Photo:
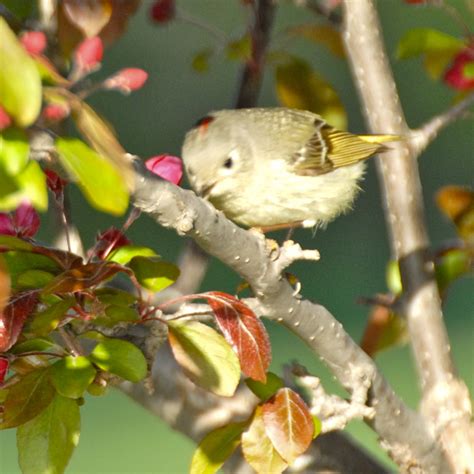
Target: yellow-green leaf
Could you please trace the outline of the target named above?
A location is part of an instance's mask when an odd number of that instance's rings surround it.
[[[15,127],[10,127],[0,133],[0,163],[5,171],[10,175],[14,176],[24,169],[28,161],[29,151],[29,147],[28,138],[23,130]]]
[[[57,138],[56,144],[60,160],[62,164],[72,177],[78,181],[78,184],[85,196],[94,207],[102,211],[115,215],[122,215],[126,210],[128,206],[129,198],[127,187],[121,175],[113,165],[79,139],[71,138]]]
[[[169,323],[169,339],[173,353],[177,361],[189,378],[198,385],[218,395],[225,396],[232,396],[239,382],[240,376],[240,368],[237,356],[223,337],[207,325],[197,322],[184,323],[176,321]]]
[[[83,356],[69,356],[61,359],[51,366],[51,376],[52,382],[59,394],[65,397],[77,399],[82,396],[94,379],[96,374],[96,370],[88,359]]]
[[[152,257],[136,256],[131,259],[129,266],[133,271],[140,285],[152,291],[159,292],[171,285],[176,281],[180,273],[179,268],[175,265],[171,263],[162,261],[157,257]]]
[[[287,30],[287,33],[293,36],[300,36],[314,42],[325,46],[330,52],[339,57],[344,58],[345,56],[345,51],[341,34],[337,29],[329,25],[307,24],[294,26]]]
[[[36,119],[40,111],[41,103],[41,80],[36,66],[33,60],[27,53],[2,16],[0,19],[0,103],[19,126],[26,127],[32,124]]]
[[[287,61],[277,66],[275,74],[276,78],[276,90],[278,98],[281,104],[287,107],[308,110],[320,115],[329,123],[335,127],[343,130],[347,128],[347,116],[344,108],[335,90],[319,74],[312,70],[311,66],[303,60],[291,56]]]
[[[258,474],[279,474],[283,472],[288,465],[278,453],[266,433],[265,426],[263,419],[263,412],[261,406],[257,406],[255,412],[254,416],[249,427],[242,435],[242,451],[245,459]]]
[[[218,470],[230,456],[240,443],[240,438],[242,433],[248,425],[247,421],[240,423],[232,423],[208,433],[199,444],[193,456],[190,469],[190,474],[215,474]]]
[[[75,400],[56,394],[50,405],[40,414],[35,418],[18,428],[17,435],[17,442],[20,468],[23,474],[63,474],[74,449],[78,444],[80,432],[80,419],[79,406]]]

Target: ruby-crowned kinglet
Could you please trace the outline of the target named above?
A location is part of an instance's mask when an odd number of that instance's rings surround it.
[[[359,188],[357,183],[364,173],[364,160],[376,153],[386,150],[382,142],[393,141],[400,138],[392,135],[356,135],[338,130],[327,124],[320,116],[310,112],[284,108],[254,108],[246,109],[215,111],[198,121],[195,127],[187,133],[182,150],[182,156],[190,184],[198,194],[207,199],[236,223],[268,230],[287,227],[324,225],[350,208]]]

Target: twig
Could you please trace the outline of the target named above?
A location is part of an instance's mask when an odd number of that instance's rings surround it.
[[[347,334],[339,323],[324,307],[296,297],[290,284],[280,275],[278,266],[270,256],[264,240],[240,228],[228,220],[208,202],[198,198],[190,191],[183,190],[148,174],[141,164],[136,162],[138,171],[134,204],[164,226],[175,229],[179,234],[192,237],[207,252],[219,259],[237,272],[244,280],[248,281],[258,298],[247,302],[262,314],[283,324],[296,334],[323,360],[345,388],[352,394],[356,388],[348,363],[374,370],[369,393],[369,405],[377,408],[373,420],[366,420],[387,443],[390,447],[391,453],[399,462],[401,458],[413,466],[423,466],[427,472],[437,469],[439,473],[447,469],[442,456],[421,417],[406,407],[393,391],[377,369],[374,363]]]
[[[386,216],[393,256],[399,261],[402,282],[404,290],[403,302],[417,367],[423,391],[422,410],[439,438],[453,468],[458,472],[468,472],[474,465],[474,432],[470,424],[471,406],[463,382],[456,378],[450,351],[449,339],[443,321],[440,298],[434,276],[434,266],[428,255],[429,241],[425,225],[421,187],[415,154],[408,144],[399,143],[377,163],[384,195]],[[408,129],[382,40],[380,21],[372,0],[344,0],[345,29],[344,37],[354,77],[363,101],[365,114],[372,131],[407,135]],[[452,424],[448,420],[450,415]]]
[[[412,153],[417,156],[435,139],[441,130],[463,116],[468,110],[470,106],[474,104],[474,93],[472,93],[465,98],[442,113],[434,117],[417,129],[411,132],[410,145],[412,149]]]

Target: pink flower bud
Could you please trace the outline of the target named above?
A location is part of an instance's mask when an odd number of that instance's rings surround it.
[[[3,108],[0,104],[0,131],[10,126],[12,122],[11,118]]]
[[[464,49],[455,56],[451,65],[445,73],[444,78],[444,82],[451,87],[457,90],[469,90],[474,89],[474,45]],[[468,68],[472,72],[468,73]]]
[[[183,168],[181,159],[177,157],[170,155],[163,155],[165,154],[148,159],[145,163],[148,170],[164,179],[169,181],[175,184],[179,185],[183,175]]]
[[[51,122],[57,122],[62,120],[68,116],[70,112],[70,108],[65,104],[49,104],[44,107],[42,113],[42,117]]]
[[[118,229],[112,227],[107,230],[101,233],[96,237],[97,243],[95,247],[94,252],[96,256],[102,259],[106,258],[109,253],[113,250],[117,248],[122,247],[131,243],[131,241]]]
[[[165,23],[170,21],[174,18],[176,11],[175,4],[175,0],[157,0],[152,6],[150,10],[150,15],[153,20],[158,23]]]
[[[103,44],[101,39],[97,36],[90,38],[88,38],[81,42],[75,50],[74,57],[76,68],[83,74],[87,74],[98,68],[103,57]]]
[[[3,382],[8,371],[9,363],[8,359],[1,357],[0,358],[0,383],[4,383]]]
[[[22,34],[20,38],[21,43],[29,54],[34,55],[40,55],[45,49],[47,45],[47,40],[46,36],[43,32],[39,31],[30,31]]]
[[[44,171],[46,175],[47,179],[47,185],[49,189],[53,192],[57,199],[63,192],[65,187],[69,183],[63,179],[54,171],[49,169],[45,169]]]
[[[129,93],[132,91],[140,89],[144,84],[148,77],[148,73],[142,69],[136,68],[127,68],[120,71],[113,76],[107,79],[104,83],[104,87],[108,89],[117,89],[125,93]]]

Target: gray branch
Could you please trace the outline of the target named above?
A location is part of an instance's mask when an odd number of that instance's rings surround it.
[[[346,333],[339,322],[322,306],[300,298],[280,272],[282,266],[278,256],[267,245],[264,237],[240,228],[228,220],[208,202],[196,197],[193,192],[181,189],[149,175],[138,162],[137,184],[134,196],[134,205],[148,214],[163,226],[174,229],[179,235],[191,237],[208,253],[219,259],[235,271],[250,284],[257,298],[253,305],[259,313],[284,325],[297,335],[323,360],[350,394],[359,389],[352,372],[356,365],[360,374],[364,373],[371,381],[368,393],[368,405],[376,408],[373,419],[366,419],[382,439],[389,453],[396,462],[407,470],[417,467],[427,472],[448,472],[444,459],[421,416],[406,407],[393,391],[376,367],[374,363]]]
[[[417,367],[423,391],[422,410],[446,452],[452,466],[458,472],[466,472],[474,466],[474,432],[470,421],[472,409],[466,386],[456,376],[450,352],[450,345],[443,319],[440,299],[434,276],[434,266],[428,255],[429,241],[426,229],[420,179],[417,167],[417,155],[428,142],[433,139],[439,129],[447,124],[467,107],[468,103],[464,103],[440,119],[425,127],[425,142],[413,147],[407,141],[394,144],[390,153],[386,153],[377,163],[384,196],[385,211],[393,255],[399,262],[404,293],[404,313],[406,317]],[[343,4],[345,18],[344,39],[353,74],[361,96],[368,123],[372,132],[389,133],[409,136],[409,129],[406,123],[382,38],[380,22],[372,0],[345,0]]]

